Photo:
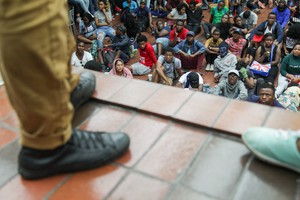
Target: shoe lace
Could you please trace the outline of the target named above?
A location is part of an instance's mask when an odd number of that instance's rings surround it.
[[[74,131],[69,142],[69,144],[72,144],[82,148],[91,149],[98,148],[100,147],[105,148],[106,146],[101,133],[90,133],[83,131],[79,130],[75,130],[77,131]]]

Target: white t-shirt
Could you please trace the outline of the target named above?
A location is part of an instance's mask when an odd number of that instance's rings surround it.
[[[84,54],[82,60],[79,60],[76,54],[76,52],[73,52],[71,58],[71,65],[77,67],[81,67],[83,68],[86,63],[91,60],[93,60],[93,58],[91,54],[92,53],[90,53],[86,51],[84,51]]]
[[[187,72],[185,73],[180,77],[179,82],[183,84],[183,87],[185,87],[187,81],[187,77],[189,73],[190,73],[192,72]],[[197,73],[199,77],[199,85],[203,84],[203,79],[201,75],[197,72]],[[189,87],[190,89],[190,86]]]
[[[251,14],[250,15],[248,19],[243,18],[243,13],[244,13],[243,11],[240,15],[242,19],[243,24],[246,24],[248,29],[252,28],[254,26],[252,25],[257,25],[258,17],[254,12],[250,11]]]

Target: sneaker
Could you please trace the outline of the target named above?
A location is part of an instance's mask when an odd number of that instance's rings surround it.
[[[129,137],[125,133],[119,132],[112,133],[102,132],[95,132],[83,131],[74,129],[69,141],[65,144],[52,150],[38,150],[26,147],[22,147],[19,156],[19,172],[22,177],[26,179],[39,179],[63,173],[70,173],[85,170],[96,168],[116,159],[127,151],[130,141]]]
[[[134,57],[138,50],[137,49],[133,49],[131,53],[130,54],[130,58]]]
[[[82,19],[79,15],[76,19],[76,22],[79,24],[82,20]]]
[[[213,72],[214,70],[214,64],[211,64],[210,67],[209,71]]]
[[[207,64],[205,70],[206,71],[210,71],[210,69],[211,65],[209,64]]]
[[[210,34],[208,32],[206,35],[206,39],[209,39],[210,38]]]
[[[255,156],[256,156],[260,159],[269,163],[290,169],[300,173],[300,153],[297,147],[297,142],[300,138],[300,131],[285,131],[267,128],[250,128],[242,135],[242,139],[245,144]]]
[[[82,105],[90,99],[94,92],[96,83],[95,75],[91,72],[84,72],[80,74],[80,78],[79,83],[73,91],[72,90],[71,97],[71,101],[75,110],[76,110]]]
[[[231,14],[230,12],[229,17],[232,18],[233,16],[232,12]]]

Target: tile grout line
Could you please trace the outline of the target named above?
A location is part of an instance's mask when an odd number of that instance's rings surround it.
[[[57,191],[69,180],[74,176],[73,172],[72,174],[66,175],[63,179],[63,180],[56,184],[42,199],[44,200],[47,200]]]
[[[252,163],[252,162],[254,159],[254,155],[251,155],[246,164],[244,168],[241,172],[238,179],[237,184],[235,186],[229,199],[235,200],[236,198],[236,196],[241,186],[244,179],[245,174],[247,173],[249,168]]]
[[[272,109],[271,108],[273,107],[269,106],[269,109],[262,123],[261,122],[261,126],[265,127],[266,124],[268,120],[272,113]]]
[[[189,95],[185,102],[182,103],[177,109],[170,117],[176,119],[175,115],[176,117],[176,115],[188,101],[193,97],[196,93],[194,90],[193,93]]]
[[[231,99],[227,99],[227,101],[222,109],[221,108],[218,114],[215,118],[213,122],[212,122],[210,127],[213,128],[214,128],[215,125],[220,117],[224,112],[228,106],[231,102]]]

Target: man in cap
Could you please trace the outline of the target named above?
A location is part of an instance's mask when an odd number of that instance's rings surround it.
[[[104,48],[112,47],[112,48],[116,53],[115,60],[116,58],[120,58],[126,63],[129,61],[130,57],[130,40],[128,36],[126,34],[127,30],[125,26],[123,25],[119,25],[116,29],[116,36],[112,39],[112,43],[105,45],[104,44]]]
[[[228,77],[226,80],[222,80],[218,85],[214,87],[211,91],[212,94],[223,96],[228,98],[242,100],[246,100],[248,96],[247,91],[247,90],[245,87],[243,82],[239,80],[239,72],[235,69],[233,69],[228,72]]]
[[[184,74],[180,77],[180,78],[176,86],[182,88],[186,88],[191,90],[202,91],[203,87],[203,79],[201,75],[197,72],[188,72]]]
[[[204,52],[206,51],[206,47],[200,42],[199,41],[194,39],[195,35],[194,31],[189,31],[187,34],[187,39],[184,40],[175,46],[174,49],[177,57],[181,60],[182,64],[185,68],[192,68],[200,70],[202,66],[202,62],[204,58]]]
[[[235,28],[233,31],[233,36],[231,38],[227,38],[225,41],[229,46],[229,48],[230,52],[236,56],[238,60],[241,59],[242,55],[242,52],[245,47],[246,43],[246,39],[242,38],[242,30],[239,28]]]

